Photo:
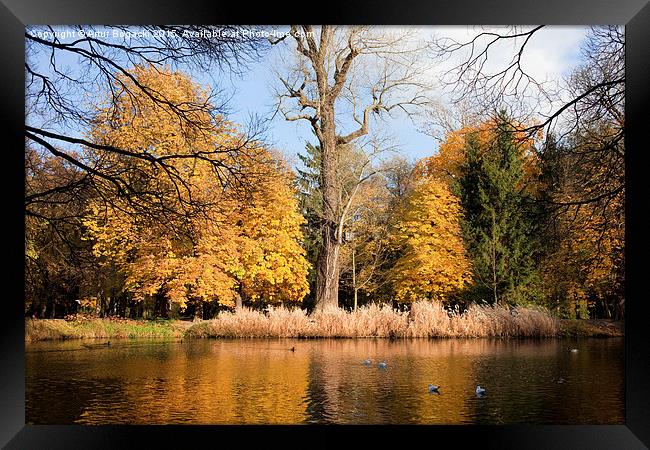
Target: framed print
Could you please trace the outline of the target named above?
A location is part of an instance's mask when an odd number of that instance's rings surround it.
[[[310,15],[278,5],[258,7],[202,2],[61,2],[3,0],[1,29],[6,157],[8,245],[7,283],[13,290],[4,303],[2,444],[9,448],[87,448],[192,445],[196,438],[254,446],[270,441],[305,444],[320,432],[332,446],[355,437],[375,446],[392,437],[491,448],[648,448],[649,354],[644,341],[645,186],[641,163],[650,65],[650,7],[642,0],[620,2],[478,3],[327,4]]]

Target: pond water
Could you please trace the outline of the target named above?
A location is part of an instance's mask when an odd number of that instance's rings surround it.
[[[26,423],[41,424],[289,424],[312,423],[370,424],[624,424],[624,340],[620,338],[567,340],[416,339],[408,340],[369,339],[269,340],[264,339],[163,341],[159,340],[114,340],[110,346],[96,346],[89,341],[43,342],[26,345]],[[478,383],[486,389],[486,395],[478,398],[474,390]],[[440,385],[439,393],[429,393],[428,384]],[[386,368],[378,368],[378,362],[386,362]]]

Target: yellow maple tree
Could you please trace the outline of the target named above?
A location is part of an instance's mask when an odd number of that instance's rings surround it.
[[[310,266],[305,257],[306,253],[301,244],[303,240],[302,226],[306,221],[299,211],[299,207],[292,183],[292,174],[278,155],[269,154],[255,166],[256,181],[249,191],[246,202],[238,207],[236,220],[238,237],[239,257],[236,273],[243,297],[249,300],[260,300],[271,303],[288,302],[299,302],[309,291],[307,275]]]
[[[181,122],[169,108],[146,95],[136,99],[126,95],[119,97],[117,104],[108,105],[100,111],[91,134],[93,142],[141,152],[163,160],[164,166],[144,158],[136,159],[113,153],[110,163],[117,173],[124,174],[142,188],[132,196],[92,200],[85,223],[89,238],[94,241],[94,253],[101,261],[119,266],[127,276],[124,288],[138,300],[160,294],[184,308],[188,302],[217,302],[231,307],[242,294],[247,300],[284,301],[300,301],[307,292],[307,262],[300,244],[302,219],[292,190],[289,174],[277,157],[258,143],[245,143],[232,123],[212,118],[203,108],[206,97],[202,90],[183,74],[146,68],[136,68],[140,83],[180,104],[196,105],[182,112],[193,119]],[[158,214],[142,214],[138,207],[143,198],[158,206]],[[235,166],[236,176],[229,178],[225,170],[227,157]],[[238,149],[233,163],[233,154],[214,150],[223,148]]]
[[[396,298],[400,302],[411,302],[421,299],[439,300],[445,302],[449,300],[449,296],[469,283],[471,267],[466,257],[460,227],[461,208],[458,199],[450,191],[446,183],[436,178],[422,177],[416,183],[410,196],[402,219],[397,226],[398,234],[395,239],[403,249],[402,256],[390,271]]]

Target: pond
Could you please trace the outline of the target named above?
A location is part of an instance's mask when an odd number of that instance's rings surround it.
[[[310,423],[379,424],[624,424],[624,341],[621,337],[604,339],[492,340],[422,339],[400,340],[376,339],[326,339],[304,340],[283,339],[157,340],[120,340],[109,343],[84,341],[26,343],[26,424],[299,424]],[[476,384],[485,387],[486,395],[480,397],[475,393]],[[429,392],[428,384],[440,385],[439,393]],[[386,368],[378,367],[379,362],[386,362]]]

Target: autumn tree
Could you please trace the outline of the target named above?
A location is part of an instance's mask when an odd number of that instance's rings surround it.
[[[225,110],[217,89],[209,95],[210,101],[189,103],[182,99],[166,97],[165,93],[136,80],[135,67],[150,66],[163,69],[166,64],[178,68],[227,70],[232,74],[240,73],[248,63],[256,59],[268,44],[265,39],[239,34],[234,26],[145,26],[136,28],[125,26],[72,26],[68,27],[30,26],[25,29],[26,161],[29,165],[28,151],[33,151],[48,163],[27,168],[36,169],[25,194],[26,233],[33,237],[32,230],[39,230],[40,236],[49,234],[58,238],[49,241],[52,255],[65,255],[74,264],[67,266],[62,261],[49,267],[85,268],[83,274],[75,269],[75,278],[81,287],[81,293],[68,292],[56,301],[74,305],[75,297],[88,295],[86,287],[105,283],[112,291],[121,283],[106,270],[100,274],[92,263],[84,264],[93,259],[87,244],[78,238],[83,232],[81,221],[88,202],[96,198],[129,200],[140,213],[160,216],[162,222],[171,214],[183,215],[194,200],[186,195],[181,202],[163,201],[153,190],[141,196],[141,179],[152,172],[115,169],[111,162],[117,158],[130,159],[133,167],[142,167],[141,163],[149,164],[151,170],[167,175],[167,182],[179,185],[179,200],[183,190],[171,161],[197,157],[211,161],[216,170],[235,171],[238,167],[220,156],[229,151],[236,153],[241,143],[254,139],[258,132],[253,126],[229,148],[218,146],[192,154],[174,155],[168,152],[163,159],[125,143],[124,147],[96,143],[86,134],[97,114],[96,99],[105,93],[105,105],[117,102],[119,97],[131,97],[131,108],[139,109],[138,99],[147,98],[158,105],[167,107],[168,113],[190,129],[196,125],[191,122],[202,113],[217,119]],[[26,254],[27,269],[30,274],[28,290],[44,283],[45,272],[32,270],[40,264],[42,269],[45,258],[34,259],[34,251]],[[67,170],[50,171],[57,164]],[[88,160],[89,148],[93,149],[95,157]],[[192,209],[197,210],[205,205],[193,204]],[[117,305],[106,305],[116,311]]]
[[[618,213],[622,208],[622,196],[614,198],[603,212],[595,203],[567,205],[559,209],[557,203],[574,198],[573,186],[584,167],[585,162],[574,157],[573,152],[557,141],[553,136],[549,136],[542,152],[542,179],[545,188],[542,200],[544,208],[543,234],[544,238],[544,258],[541,269],[550,307],[569,317],[585,318],[591,316],[613,318],[623,317],[624,285],[624,223]]]
[[[131,158],[116,156],[109,161],[112,171],[130,173],[132,186],[138,186],[137,198],[115,196],[94,198],[86,225],[97,256],[106,263],[117,264],[126,274],[125,289],[140,300],[154,296],[163,305],[162,312],[170,301],[184,307],[191,303],[200,319],[203,303],[217,301],[222,305],[233,306],[244,296],[251,300],[298,301],[306,294],[306,263],[300,243],[302,218],[297,209],[287,170],[260,144],[241,146],[235,162],[230,152],[219,156],[236,166],[236,179],[214,168],[213,160],[193,156],[225,145],[232,149],[241,138],[233,124],[196,111],[192,129],[179,121],[165,107],[146,97],[138,100],[141,108],[133,110],[131,97],[126,94],[98,113],[90,136],[99,145],[129,145],[164,160],[172,153],[169,171],[158,171],[145,162],[135,165]],[[188,104],[202,101],[203,91],[182,73],[145,67],[135,69],[139,80],[179,102],[182,97]],[[144,214],[137,202],[143,196],[155,200],[159,206],[155,214]],[[90,158],[105,158],[89,148]]]
[[[335,176],[340,147],[352,143],[369,132],[371,115],[383,115],[400,110],[408,112],[427,102],[422,84],[417,81],[423,73],[423,67],[418,59],[417,50],[403,33],[380,32],[369,27],[336,27],[324,25],[317,30],[309,25],[291,26],[290,33],[279,40],[290,40],[296,45],[292,49],[296,61],[287,76],[280,76],[281,85],[278,108],[288,121],[307,120],[320,143],[321,155],[322,198],[323,202],[322,242],[316,266],[316,307],[321,309],[329,305],[337,306],[340,268],[339,258],[343,237],[341,224],[345,221],[346,209],[338,190],[339,183]],[[348,132],[337,126],[346,110],[356,129]],[[340,107],[345,102],[350,108]]]
[[[261,301],[272,304],[283,303],[295,304],[301,301],[309,291],[307,276],[310,265],[306,258],[306,252],[302,245],[304,239],[302,227],[306,221],[301,214],[293,185],[293,175],[282,160],[268,158],[256,171],[258,181],[243,206],[239,207],[238,227],[240,254],[240,291],[248,301]]]
[[[455,293],[461,290],[471,279],[471,264],[467,257],[461,230],[462,209],[458,198],[452,194],[447,184],[435,178],[422,177],[417,181],[408,199],[403,216],[397,225],[395,240],[402,249],[402,255],[390,272],[393,290],[398,301],[408,303],[422,299],[437,300],[449,305]]]
[[[603,304],[603,297],[585,294],[586,285],[581,284],[578,294],[571,296],[586,304],[586,297],[599,298],[600,309],[614,310],[621,317],[624,309],[623,283],[625,274],[623,237],[624,233],[625,162],[625,39],[623,26],[593,26],[587,32],[580,49],[581,63],[563,79],[555,83],[543,83],[531,76],[522,62],[529,50],[531,40],[544,36],[545,26],[483,28],[467,39],[459,41],[438,36],[432,43],[433,56],[444,59],[458,58],[444,77],[454,104],[470,104],[475,111],[490,113],[504,103],[518,111],[522,123],[515,128],[531,135],[543,130],[546,135],[554,135],[561,153],[554,155],[559,165],[567,165],[560,170],[571,175],[564,177],[560,188],[554,187],[544,196],[545,206],[561,229],[585,230],[585,234],[594,233],[589,250],[583,249],[594,261],[611,261],[610,268],[599,273],[610,273],[609,277],[602,278],[601,286],[609,284],[613,293],[608,294],[607,307]],[[494,49],[511,44],[512,58],[493,64]],[[557,261],[575,261],[575,253],[570,250]]]
[[[80,182],[74,190],[58,191],[54,190],[62,180],[67,180],[72,184],[80,181],[83,177],[76,168],[35,148],[27,147],[25,154],[25,196],[33,196],[32,211],[25,218],[25,298],[27,312],[34,317],[62,317],[77,310],[76,300],[87,293],[88,280],[93,279],[96,275],[89,246],[82,239],[81,232],[82,228],[81,219],[84,209],[85,186]],[[49,200],[41,202],[38,198],[38,192],[51,191]]]
[[[127,158],[135,165],[144,163],[168,177],[169,182],[176,183],[173,162],[181,159],[200,158],[213,164],[216,170],[236,170],[236,164],[228,165],[222,156],[230,151],[237,154],[238,142],[231,148],[221,145],[195,152],[176,155],[170,151],[162,158],[155,154],[147,154],[141,149],[123,141],[120,145],[95,142],[84,135],[96,116],[95,100],[99,93],[105,93],[106,105],[119,106],[121,98],[130,97],[132,108],[138,110],[142,99],[161,107],[183,127],[191,128],[202,127],[194,121],[197,117],[208,115],[216,120],[226,111],[215,90],[197,102],[188,102],[183,98],[167,96],[138,75],[137,68],[143,66],[163,69],[165,65],[188,69],[226,69],[235,74],[256,58],[268,43],[264,39],[252,37],[233,26],[191,26],[144,26],[136,28],[121,26],[77,26],[73,27],[31,26],[25,30],[26,54],[25,70],[26,82],[26,144],[75,168],[79,175],[74,178],[62,177],[56,184],[41,191],[30,192],[25,198],[26,214],[38,214],[33,207],[48,201],[55,203],[62,194],[74,195],[83,186],[94,195],[138,198],[140,208],[158,210],[160,204],[157,198],[138,194],[139,187],[129,172],[117,172],[106,161],[116,157]],[[98,157],[91,162],[82,158],[84,148],[92,148]],[[237,142],[256,139],[257,131],[252,129]],[[56,216],[49,220],[54,224]]]

